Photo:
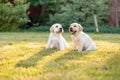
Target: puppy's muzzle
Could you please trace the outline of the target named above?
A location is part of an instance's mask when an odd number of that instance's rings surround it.
[[[69,31],[72,35],[76,33],[77,32],[72,29],[74,28],[69,28]]]
[[[63,28],[60,28],[59,31],[62,32]]]

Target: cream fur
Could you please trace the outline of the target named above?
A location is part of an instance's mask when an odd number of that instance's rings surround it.
[[[73,42],[73,50],[78,50],[79,52],[84,51],[96,50],[96,46],[94,42],[89,35],[83,32],[83,30],[82,32],[83,28],[80,24],[76,23],[72,23],[70,26],[69,31],[71,33],[71,37]]]
[[[55,24],[53,24],[50,29],[50,33],[48,41],[46,48],[46,49],[51,48],[56,48],[61,50],[65,50],[64,49],[69,47],[66,41],[62,35],[62,34],[64,31],[61,25],[57,23]]]

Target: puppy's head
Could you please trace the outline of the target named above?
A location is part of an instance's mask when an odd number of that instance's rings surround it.
[[[50,29],[50,32],[55,33],[63,33],[64,31],[61,24],[55,23],[57,24],[53,24]]]
[[[82,29],[83,29],[81,25],[77,23],[72,23],[69,28],[69,32],[73,35],[82,31]]]

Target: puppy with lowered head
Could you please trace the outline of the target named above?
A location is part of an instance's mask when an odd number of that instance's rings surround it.
[[[96,50],[96,46],[94,42],[89,35],[88,35],[82,31],[83,29],[83,28],[80,24],[76,23],[72,23],[69,28],[69,32],[71,33],[71,37],[73,41],[73,50],[78,50],[78,52],[85,51],[87,51]]]
[[[65,39],[63,38],[62,33],[64,32],[63,28],[60,24],[56,23],[57,24],[53,24],[50,29],[50,33],[48,41],[46,48],[46,49],[51,48],[56,48],[61,50],[65,50],[63,49],[68,48],[68,45]]]

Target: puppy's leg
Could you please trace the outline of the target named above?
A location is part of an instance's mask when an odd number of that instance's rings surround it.
[[[63,43],[65,48],[68,48],[69,46],[64,38],[62,36]]]
[[[59,46],[60,50],[64,50],[65,46],[64,48],[64,43],[61,39],[59,42],[59,44],[60,48]]]
[[[73,42],[73,51],[76,51],[77,49],[77,44],[74,40]]]
[[[53,41],[49,40],[48,41],[46,48],[46,49],[51,48],[51,42]]]
[[[87,51],[96,50],[96,46],[95,45],[91,45],[85,50]]]
[[[77,44],[79,45],[78,48],[78,52],[81,52],[83,50],[84,44],[82,43]]]

